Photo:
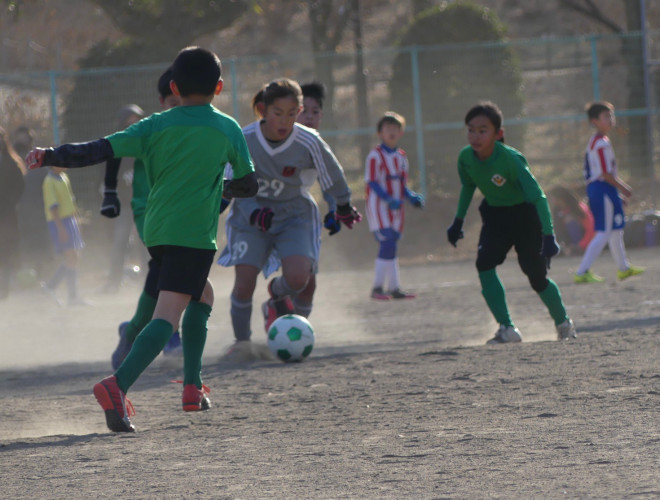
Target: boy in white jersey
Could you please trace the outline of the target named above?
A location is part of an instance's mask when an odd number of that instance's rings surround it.
[[[597,131],[590,137],[585,154],[584,171],[590,208],[593,214],[595,223],[595,235],[586,249],[582,260],[574,277],[575,283],[592,283],[605,281],[604,279],[590,271],[591,266],[601,253],[605,246],[609,245],[610,252],[618,267],[617,277],[621,280],[642,273],[644,268],[632,266],[627,259],[623,236],[624,216],[622,196],[627,199],[631,196],[632,190],[618,175],[614,152],[607,135],[616,123],[613,104],[603,101],[587,104],[587,117]]]
[[[405,121],[403,116],[393,112],[387,112],[378,120],[377,129],[381,144],[370,151],[366,159],[365,173],[366,193],[366,214],[370,229],[379,243],[379,251],[375,263],[374,278],[371,297],[377,300],[402,299],[415,298],[415,294],[400,290],[397,250],[397,242],[401,236],[404,224],[404,204],[406,200],[417,208],[422,208],[424,203],[423,197],[407,188],[408,164],[405,152],[396,146],[404,133]],[[387,280],[388,286],[384,288]]]
[[[226,222],[227,244],[218,261],[219,265],[235,267],[235,282],[231,297],[231,315],[236,341],[249,341],[251,336],[250,323],[253,296],[257,277],[272,251],[276,251],[282,263],[282,275],[272,280],[268,287],[271,298],[267,304],[268,311],[267,326],[279,315],[292,311],[296,296],[306,288],[312,274],[316,273],[320,243],[321,222],[318,207],[309,192],[310,186],[318,179],[322,190],[327,192],[338,202],[336,218],[349,228],[362,217],[350,203],[351,193],[340,165],[332,152],[316,131],[295,122],[302,106],[302,91],[295,81],[283,78],[269,83],[255,97],[253,105],[263,119],[246,126],[243,131],[259,180],[259,191],[255,199],[235,199]]]

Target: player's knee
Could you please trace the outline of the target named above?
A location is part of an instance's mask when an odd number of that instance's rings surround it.
[[[200,302],[207,304],[212,307],[214,303],[214,291],[211,282],[207,279],[202,295],[200,299]]]
[[[535,292],[540,293],[548,286],[548,281],[546,275],[528,275],[529,282],[532,288]]]

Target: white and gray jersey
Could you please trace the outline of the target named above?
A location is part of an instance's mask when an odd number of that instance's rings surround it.
[[[257,196],[263,204],[266,200],[277,202],[291,200],[302,196],[306,196],[311,186],[318,179],[321,189],[331,195],[339,205],[350,203],[351,191],[345,179],[343,169],[328,145],[315,130],[296,123],[290,136],[283,142],[273,145],[263,135],[259,121],[247,125],[243,130],[259,181],[259,191]]]

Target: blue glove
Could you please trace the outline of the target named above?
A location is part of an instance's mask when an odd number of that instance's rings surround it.
[[[120,202],[118,198],[116,189],[106,189],[104,190],[104,194],[101,207],[99,212],[104,216],[110,218],[114,218],[120,215]]]
[[[409,198],[410,203],[416,208],[423,208],[425,202],[424,198],[421,194],[415,193],[411,193],[408,198]]]
[[[389,199],[388,201],[388,205],[389,209],[393,210],[397,210],[401,208],[402,203],[401,200],[395,199]]]
[[[325,216],[323,222],[324,227],[329,230],[329,235],[331,236],[337,233],[341,230],[341,223],[335,219],[335,211],[331,209]]]
[[[464,233],[462,229],[463,223],[463,219],[456,217],[451,225],[447,230],[448,240],[452,246],[457,247],[457,240],[464,238]]]
[[[262,207],[261,209],[256,209],[251,213],[250,220],[250,224],[256,226],[260,231],[265,232],[271,227],[272,220],[274,216],[274,212],[270,208],[266,207]]]
[[[543,235],[542,245],[541,250],[541,255],[546,259],[546,265],[547,269],[550,269],[550,264],[551,258],[559,253],[560,248],[555,238],[554,234],[549,235]]]

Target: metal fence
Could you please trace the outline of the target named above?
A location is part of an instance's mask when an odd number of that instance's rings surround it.
[[[367,117],[358,115],[356,84],[357,54],[324,54],[315,62],[312,56],[300,55],[231,58],[223,60],[224,90],[213,103],[245,125],[254,119],[250,101],[262,84],[282,75],[304,82],[313,80],[320,64],[332,73],[332,94],[326,107],[322,135],[332,145],[360,197],[365,149],[376,143],[375,125],[380,115],[397,103],[396,111],[405,116],[408,123],[402,145],[411,158],[412,186],[429,195],[456,192],[458,184],[454,158],[465,143],[462,119],[476,96],[500,102],[508,91],[495,85],[502,75],[483,63],[505,49],[520,76],[521,110],[514,115],[505,114],[505,136],[516,139],[510,144],[523,150],[535,174],[545,184],[558,182],[579,185],[583,154],[591,130],[584,114],[584,104],[597,98],[615,103],[619,125],[611,136],[622,175],[633,183],[652,178],[658,141],[658,107],[660,83],[656,61],[660,59],[660,30],[643,33],[521,40],[495,44],[461,44],[430,47],[391,48],[361,53],[367,92]],[[35,129],[39,145],[95,139],[116,130],[116,112],[127,103],[137,103],[149,113],[159,109],[155,83],[167,64],[158,64],[136,67],[104,68],[76,71],[25,72],[0,74],[0,124],[10,131],[23,123]],[[95,213],[98,207],[102,167],[70,172],[79,204]],[[404,66],[411,69],[407,79],[411,90],[408,102],[394,99],[392,81]],[[456,80],[456,85],[441,99],[425,96],[421,89],[432,79]],[[643,95],[629,96],[630,85],[637,85]],[[644,142],[651,145],[649,157],[637,145]],[[649,130],[649,137],[637,137],[642,130]],[[437,66],[424,64],[430,56]],[[440,154],[433,148],[443,143]]]

